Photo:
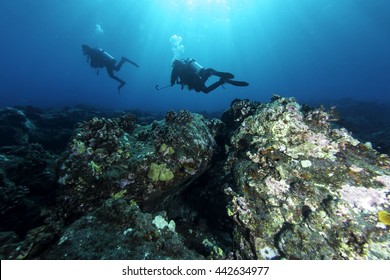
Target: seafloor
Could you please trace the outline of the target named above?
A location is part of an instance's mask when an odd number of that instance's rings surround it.
[[[343,99],[308,105],[297,103],[295,99],[273,96],[268,104],[246,100],[234,100],[226,111],[213,113],[169,112],[160,115],[137,111],[120,112],[95,109],[83,106],[58,109],[45,109],[30,107],[0,108],[0,259],[390,259],[390,122],[390,105]]]

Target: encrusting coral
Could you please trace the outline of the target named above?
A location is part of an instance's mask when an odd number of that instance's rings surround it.
[[[390,205],[388,195],[390,191],[390,170],[388,162],[388,156],[379,154],[354,138],[343,128],[332,128],[330,120],[334,119],[321,108],[304,110],[294,99],[275,96],[270,103],[259,104],[256,110],[246,117],[238,118],[240,125],[233,131],[228,152],[228,157],[216,177],[229,180],[213,182],[210,188],[216,185],[221,186],[229,201],[225,214],[234,221],[233,237],[237,256],[246,259],[265,259],[270,258],[264,251],[273,251],[272,258],[301,259],[377,259],[390,258],[390,249],[382,244],[390,239],[389,231],[377,224],[377,212]],[[388,217],[384,212],[380,212],[379,218],[384,224]]]
[[[166,195],[172,195],[171,190],[179,191],[207,169],[215,152],[216,144],[212,130],[208,128],[208,122],[202,116],[184,111],[178,113],[168,112],[165,120],[157,121],[145,126],[136,125],[133,117],[127,115],[114,119],[94,118],[87,122],[83,122],[75,132],[70,142],[70,146],[62,161],[59,182],[64,186],[60,199],[63,203],[64,213],[75,212],[87,212],[97,207],[113,193],[117,193],[124,187],[132,189],[124,196],[138,201],[145,209],[155,206],[154,200],[159,199],[164,200]]]
[[[147,123],[136,121],[132,115],[110,118],[96,117],[80,123],[70,139],[66,152],[55,158],[46,155],[46,160],[40,161],[36,154],[44,155],[37,149],[27,149],[35,155],[16,149],[14,153],[23,156],[23,162],[6,148],[0,150],[0,179],[7,188],[3,190],[5,207],[3,217],[17,209],[25,209],[29,191],[42,185],[42,178],[31,176],[36,182],[18,181],[11,175],[21,171],[42,170],[57,195],[43,211],[45,222],[24,232],[22,240],[12,231],[1,233],[2,239],[7,241],[0,247],[0,254],[3,259],[58,259],[62,258],[157,259],[390,259],[390,213],[390,157],[355,139],[346,129],[333,124],[335,111],[299,105],[295,99],[274,96],[268,104],[246,100],[235,100],[220,119],[207,120],[203,116],[185,111],[167,113],[164,119]],[[58,161],[57,174],[46,166],[46,162]],[[17,169],[10,168],[12,162],[21,163]]]
[[[149,171],[148,176],[152,181],[167,181],[173,179],[174,175],[170,169],[166,167],[166,165],[165,163],[161,164],[151,163]]]
[[[388,226],[390,226],[390,213],[384,210],[383,210],[379,212],[378,213],[378,220]]]

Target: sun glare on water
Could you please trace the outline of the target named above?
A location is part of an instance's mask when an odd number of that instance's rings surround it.
[[[234,7],[241,7],[245,6],[254,2],[254,0],[184,0],[186,1],[180,0],[172,0],[168,2],[171,7],[181,7],[185,6],[186,9],[191,10],[204,10],[202,11],[213,9],[230,9]]]

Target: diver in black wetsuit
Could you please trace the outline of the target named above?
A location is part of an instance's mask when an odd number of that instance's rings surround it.
[[[118,64],[117,60],[109,54],[100,48],[95,48],[93,49],[87,45],[83,44],[82,47],[83,54],[88,57],[87,62],[90,62],[90,66],[93,68],[101,68],[106,67],[109,76],[120,83],[118,87],[118,92],[126,83],[126,82],[114,75],[114,71],[119,71],[124,63],[127,62],[133,65],[138,68],[140,67],[134,62],[124,57],[122,57]],[[99,71],[98,69],[97,73],[98,75]]]
[[[184,59],[182,60],[174,60],[173,65],[173,69],[171,75],[171,87],[175,84],[181,84],[182,90],[186,85],[190,91],[193,89],[197,92],[201,92],[208,93],[225,83],[228,83],[237,86],[246,86],[250,85],[246,82],[240,81],[233,81],[234,75],[230,73],[224,72],[220,72],[210,68],[205,69],[200,65],[193,59]],[[207,87],[205,84],[208,78],[213,75],[220,77],[220,80],[214,83]]]

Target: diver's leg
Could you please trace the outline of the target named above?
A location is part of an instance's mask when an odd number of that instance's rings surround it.
[[[118,64],[116,65],[114,65],[113,70],[116,71],[120,71],[121,68],[126,61],[123,57],[122,57]]]
[[[122,57],[118,64],[115,66],[114,67],[114,71],[119,71],[125,62],[127,62],[133,65],[138,68],[139,68],[139,65],[138,65],[134,62],[124,57]]]
[[[216,76],[217,76],[224,79],[233,79],[234,77],[234,75],[230,73],[226,72],[222,72],[214,70],[215,69],[209,68],[211,69],[207,69],[210,70],[210,74]]]
[[[206,94],[214,90],[218,87],[224,83],[223,80],[219,80],[221,81],[218,81],[214,83],[207,87],[205,86],[203,87],[202,92],[206,93]]]
[[[119,82],[121,84],[118,87],[118,92],[126,83],[126,82],[114,75],[113,70],[115,69],[111,68],[107,68],[108,75],[113,79]]]
[[[212,74],[212,73],[214,70],[210,68],[204,69],[204,68],[199,71],[199,73],[200,79],[202,84],[204,84],[207,80]]]
[[[122,56],[121,61],[124,60],[129,63],[133,65],[138,68],[139,68],[139,65],[129,59],[125,57],[123,57]]]

